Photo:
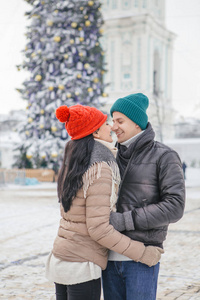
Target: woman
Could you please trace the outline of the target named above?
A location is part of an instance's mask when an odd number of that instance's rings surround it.
[[[109,223],[110,212],[115,210],[115,205],[117,198],[117,193],[120,180],[119,170],[114,156],[112,152],[117,150],[112,148],[111,126],[106,123],[107,116],[95,108],[80,105],[76,105],[71,107],[63,106],[59,107],[56,111],[56,116],[60,122],[65,122],[65,128],[72,139],[66,145],[63,163],[58,178],[58,196],[60,204],[61,218],[57,236],[54,242],[53,249],[49,256],[46,267],[46,277],[55,283],[56,293],[56,299],[59,300],[67,299],[72,300],[99,300],[101,292],[101,270],[106,268],[108,249],[111,249],[117,252],[125,255],[136,261],[139,261],[150,266],[157,264],[163,251],[162,249],[150,246],[146,248],[143,243],[131,240],[114,229]]]

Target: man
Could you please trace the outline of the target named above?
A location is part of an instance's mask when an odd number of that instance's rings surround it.
[[[185,201],[185,187],[181,161],[177,153],[165,145],[154,140],[155,135],[146,113],[149,103],[148,99],[143,93],[134,94],[118,99],[113,105],[110,112],[113,119],[113,125],[112,129],[116,134],[118,142],[118,148],[117,161],[120,169],[121,177],[121,182],[118,196],[117,213],[111,212],[110,222],[117,230],[121,231],[132,239],[143,242],[146,245],[153,245],[163,248],[163,242],[166,237],[169,224],[177,221],[183,216]],[[107,268],[103,273],[104,300],[155,300],[156,296],[159,267],[159,262],[156,266],[148,267],[141,263],[132,261],[126,257],[111,251],[109,255],[109,259]]]

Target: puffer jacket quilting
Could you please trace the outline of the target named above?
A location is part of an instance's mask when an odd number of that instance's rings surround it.
[[[117,209],[118,212],[132,211],[135,230],[122,232],[132,239],[143,242],[147,245],[154,245],[161,246],[166,237],[169,224],[177,221],[183,216],[185,201],[185,185],[181,162],[179,156],[175,151],[163,144],[154,140],[155,135],[150,123],[148,123],[148,126],[144,133],[129,147],[122,155],[127,158],[131,151],[132,156],[122,179],[119,194]],[[119,157],[117,155],[117,159],[120,167]]]
[[[86,198],[84,196],[83,187],[79,190],[76,196],[73,200],[72,206],[68,212],[64,212],[62,203],[60,207],[61,211],[61,218],[57,236],[54,242],[53,251],[54,256],[62,260],[80,262],[90,261],[98,265],[105,270],[107,263],[108,249],[125,255],[138,262],[143,255],[145,248],[143,244],[132,240],[114,229],[114,227],[109,224],[110,210],[110,199],[112,192],[112,186],[113,174],[111,168],[103,161],[101,171],[101,176],[95,179],[93,183],[88,188]],[[94,172],[97,173],[98,167],[94,168]]]

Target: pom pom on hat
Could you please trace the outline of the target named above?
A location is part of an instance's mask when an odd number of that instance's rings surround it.
[[[70,115],[69,108],[67,106],[63,105],[56,109],[56,118],[62,123],[64,123],[68,121]]]
[[[93,133],[105,123],[107,119],[107,115],[105,115],[99,110],[94,107],[85,106],[81,105],[78,104],[70,107],[64,106],[60,106],[60,107],[56,109],[56,116],[59,121],[63,123],[65,123],[65,127],[72,140],[76,140],[87,136]]]

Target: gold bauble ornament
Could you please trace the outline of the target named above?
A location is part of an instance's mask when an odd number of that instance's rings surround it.
[[[25,51],[29,50],[28,49],[27,45],[25,48]]]
[[[42,76],[38,74],[38,75],[35,76],[35,81],[41,81],[42,80]]]
[[[93,79],[94,84],[95,83],[98,83],[99,81],[99,79],[97,77]]]
[[[29,131],[25,131],[25,133],[28,137],[29,134]]]
[[[94,4],[94,2],[92,1],[88,1],[88,5],[91,6],[95,5]]]
[[[82,57],[83,55],[82,51],[81,53],[80,51],[79,56]]]
[[[44,5],[45,3],[45,1],[41,1],[41,4]]]
[[[69,55],[68,54],[64,54],[64,58],[67,59],[68,59]]]
[[[53,21],[51,20],[47,20],[47,24],[48,26],[52,26],[53,25]]]
[[[84,16],[85,19],[89,19],[88,18],[87,14],[86,16]]]
[[[103,97],[107,97],[108,95],[108,94],[104,92],[102,95]]]
[[[72,28],[76,28],[77,27],[77,23],[76,22],[72,22],[71,25]]]
[[[87,63],[85,65],[84,63],[84,68],[87,69],[91,66]]]
[[[26,157],[27,159],[31,159],[32,158],[32,154],[28,154],[27,152]]]
[[[77,96],[80,94],[77,90],[75,93],[76,97]]]
[[[99,31],[100,34],[103,34],[104,33],[104,29],[102,28],[100,28]]]
[[[102,76],[105,72],[103,69],[101,72]]]
[[[48,87],[49,91],[53,91],[54,89],[54,87],[52,86],[50,86]]]
[[[51,155],[51,157],[56,158],[58,156],[57,152],[52,152]]]
[[[71,93],[67,93],[66,96],[67,94],[67,98],[71,98]]]
[[[77,78],[79,79],[83,77],[82,76],[81,74],[77,74]]]
[[[34,120],[30,117],[28,119],[29,124],[30,123]]]
[[[102,51],[101,53],[103,57],[105,54],[106,53]]]
[[[42,153],[41,156],[42,159],[45,159],[46,158],[46,154],[44,153]]]
[[[57,127],[56,126],[52,126],[51,129],[52,132],[56,132],[57,131]]]
[[[85,40],[83,39],[85,38],[81,37],[79,38],[80,42],[83,42]]]
[[[41,109],[40,112],[40,114],[44,114],[44,109]]]
[[[32,58],[33,56],[33,59],[36,55],[36,53],[34,51],[31,55]]]
[[[99,43],[97,41],[95,45],[98,46],[99,46]]]
[[[59,86],[58,84],[58,89],[63,90],[64,90],[65,86],[64,88],[64,85],[60,84]]]
[[[56,10],[53,12],[57,13],[60,11]]]
[[[81,31],[82,29],[82,27],[79,27],[78,30]]]
[[[60,42],[61,41],[61,37],[60,36],[56,36],[52,39],[56,42]]]
[[[44,124],[40,124],[39,126],[41,130],[42,129],[44,128]]]
[[[94,89],[90,87],[89,89],[88,87],[88,92],[92,92],[93,90]]]
[[[91,25],[91,22],[88,20],[85,21],[85,26],[88,27]]]
[[[74,44],[74,39],[70,39],[70,44]]]
[[[81,12],[84,8],[85,7],[80,7]]]

